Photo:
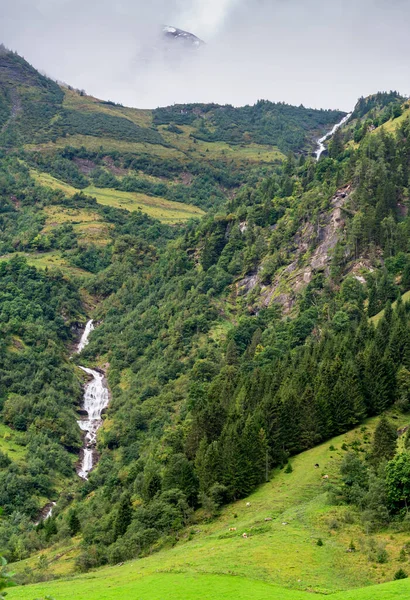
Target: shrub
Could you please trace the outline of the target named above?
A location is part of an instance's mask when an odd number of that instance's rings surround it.
[[[399,580],[408,578],[408,576],[406,572],[401,568],[398,570],[397,570],[394,576],[394,580]]]

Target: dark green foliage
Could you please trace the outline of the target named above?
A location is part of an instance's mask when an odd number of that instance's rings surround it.
[[[408,578],[408,573],[401,568],[397,570],[394,575],[394,580],[400,580]]]
[[[56,115],[62,104],[64,93],[57,84],[41,74],[28,64],[24,59],[13,53],[2,49],[0,53],[1,74],[0,79],[0,117],[3,121],[2,131],[0,135],[0,142],[6,146],[16,145],[24,142],[31,143],[52,137],[50,122]]]
[[[259,101],[253,106],[248,106],[238,109],[229,105],[221,106],[212,104],[206,105],[176,105],[171,107],[155,109],[154,114],[154,124],[159,124],[194,125],[193,138],[209,141],[222,141],[232,144],[247,144],[252,143],[273,145],[286,152],[290,150],[296,151],[301,150],[309,143],[309,135],[318,130],[339,121],[344,114],[337,111],[328,111],[307,109],[302,106],[296,108],[283,103],[273,103],[266,101]]]
[[[60,114],[60,118],[53,126],[52,133],[58,137],[70,134],[89,135],[99,137],[106,137],[118,140],[125,140],[136,143],[143,142],[152,144],[167,145],[161,135],[155,130],[141,127],[137,125],[129,119],[115,116],[103,113],[83,113],[76,111],[63,110]]]
[[[5,596],[8,594],[4,590],[15,585],[12,578],[14,574],[10,572],[7,566],[7,562],[4,557],[0,556],[0,600],[5,600]]]
[[[68,526],[70,531],[70,535],[73,536],[77,535],[81,530],[81,524],[76,511],[72,510],[69,514],[68,519]]]
[[[386,473],[387,495],[390,510],[393,512],[397,512],[404,509],[407,513],[410,500],[410,455],[406,452],[399,454],[386,465]]]
[[[58,472],[62,476],[74,476],[74,471],[68,451],[77,451],[81,443],[76,421],[75,406],[79,401],[81,392],[79,384],[71,368],[65,363],[62,345],[71,339],[70,318],[74,320],[78,316],[79,300],[77,292],[58,272],[51,275],[40,273],[27,265],[25,259],[16,258],[8,262],[0,262],[0,326],[2,341],[0,345],[0,394],[3,420],[22,433],[28,450],[28,459],[24,465],[13,464],[2,454],[1,461],[0,503],[6,514],[19,510],[33,517],[39,512],[37,496],[50,497],[52,490],[51,474]]]
[[[127,529],[131,522],[132,518],[132,509],[129,495],[125,494],[122,498],[120,502],[118,510],[114,523],[114,540],[124,535]]]
[[[361,97],[358,101],[353,112],[352,117],[353,119],[362,117],[368,113],[373,109],[378,108],[383,108],[399,101],[403,101],[406,99],[400,95],[397,91],[392,91],[388,92],[379,92],[365,98]]]
[[[384,415],[380,420],[376,428],[373,441],[372,452],[372,459],[375,464],[379,464],[383,460],[387,461],[394,457],[397,445],[397,429]]]

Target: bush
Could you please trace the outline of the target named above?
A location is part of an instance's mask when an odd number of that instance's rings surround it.
[[[284,471],[286,473],[292,473],[293,471],[293,469],[291,463],[288,463]]]
[[[324,544],[321,538],[320,537],[317,541],[317,546],[322,547]]]
[[[397,570],[394,576],[394,580],[399,580],[408,578],[408,576],[406,572],[401,568],[398,570]]]

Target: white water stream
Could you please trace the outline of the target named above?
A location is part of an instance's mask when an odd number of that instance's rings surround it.
[[[77,475],[86,480],[94,465],[95,449],[98,429],[102,426],[102,413],[109,403],[109,393],[103,374],[95,370],[81,366],[80,368],[92,378],[85,386],[84,397],[82,409],[88,415],[78,421],[79,428],[85,432],[83,452],[81,465]],[[77,353],[81,352],[88,343],[90,333],[94,328],[92,319],[87,324],[77,348]]]
[[[324,136],[317,140],[318,147],[315,153],[317,162],[319,160],[322,154],[326,149],[324,143],[334,135],[338,129],[344,125],[348,121],[352,114],[353,113],[348,113],[339,123],[335,124],[331,131],[325,134]]]
[[[85,432],[81,465],[77,475],[86,480],[95,463],[95,450],[97,433],[102,424],[102,411],[109,405],[109,392],[105,382],[105,378],[103,374],[95,370],[80,366],[80,368],[92,378],[85,386],[84,397],[82,409],[88,415],[77,421],[81,430]],[[76,353],[80,353],[85,348],[89,341],[89,335],[94,329],[93,320],[89,320],[87,324],[76,349]],[[53,502],[46,506],[42,517],[34,525],[38,525],[41,519],[43,522],[52,516],[56,502]]]

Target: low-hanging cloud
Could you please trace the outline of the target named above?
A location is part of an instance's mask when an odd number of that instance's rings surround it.
[[[138,107],[151,107],[182,102],[217,102],[237,105],[252,103],[261,98],[309,106],[350,109],[358,97],[383,89],[398,89],[404,93],[410,91],[410,68],[408,58],[408,34],[410,22],[410,3],[404,0],[230,0],[74,0],[0,0],[0,41],[25,56],[27,60],[50,75],[99,97]],[[159,32],[163,23],[186,29],[206,40],[206,45],[195,51],[181,48],[168,54],[161,46]]]

